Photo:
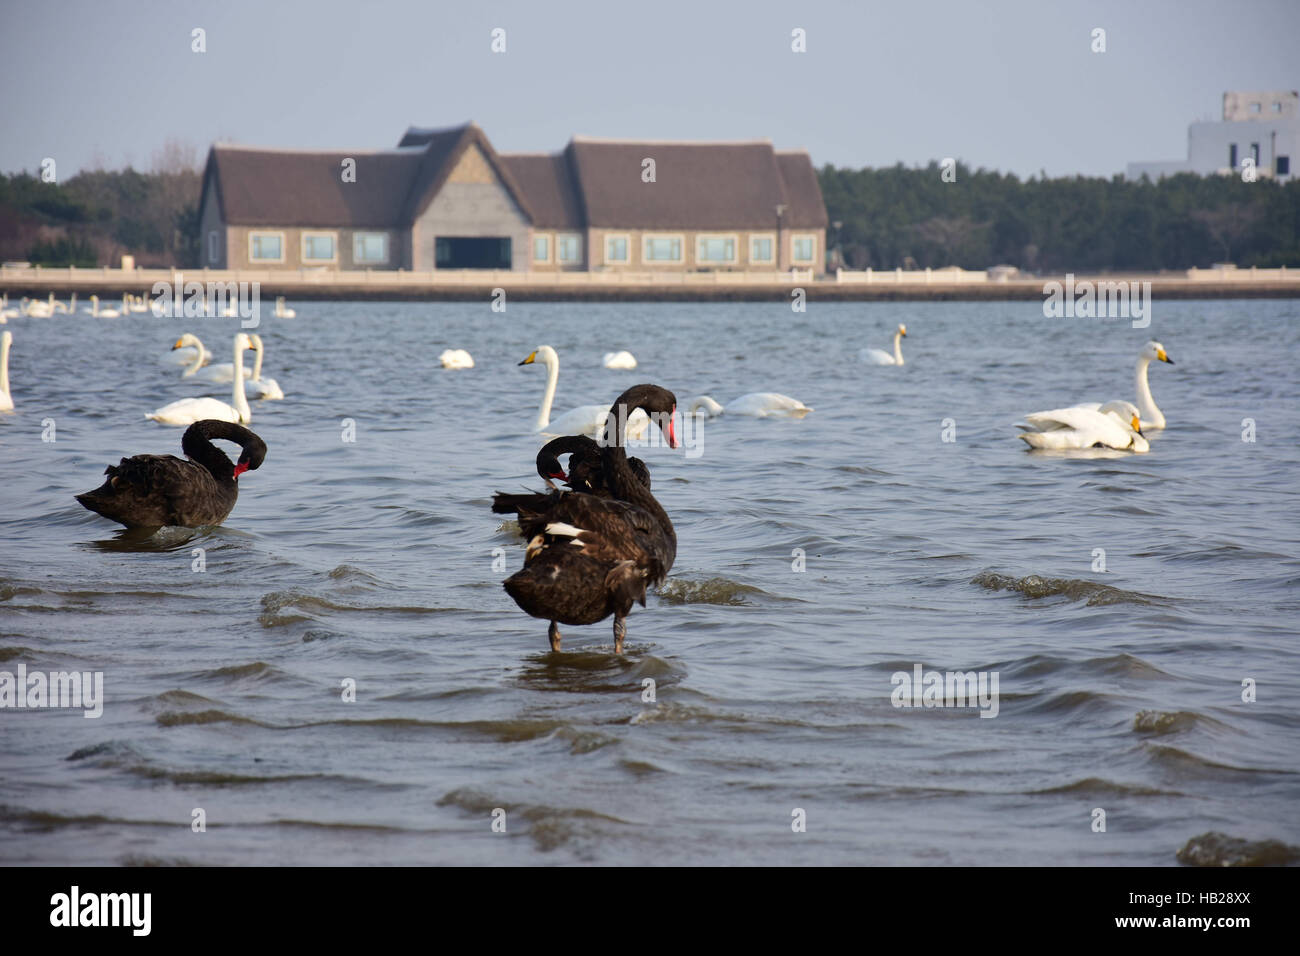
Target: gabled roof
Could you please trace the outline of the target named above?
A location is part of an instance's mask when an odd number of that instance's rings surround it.
[[[528,219],[533,220],[533,214],[526,196],[481,129],[473,122],[461,126],[435,130],[409,128],[398,147],[423,147],[424,157],[410,189],[404,211],[403,226],[414,222],[446,183],[448,177],[466,151],[476,145],[481,151],[499,179]]]
[[[377,228],[408,228],[431,203],[467,151],[476,147],[529,221],[539,228],[770,229],[779,221],[785,227],[825,228],[827,216],[817,176],[806,151],[775,151],[769,141],[702,143],[604,140],[576,137],[558,154],[498,154],[476,123],[438,129],[409,128],[395,149],[382,151],[305,151],[213,146],[204,177],[204,196],[213,188],[223,221],[234,225]],[[342,182],[342,162],[351,157],[356,163],[356,182]],[[642,181],[643,160],[655,160],[655,183]]]

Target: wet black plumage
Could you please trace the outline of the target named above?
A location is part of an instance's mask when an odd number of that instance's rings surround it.
[[[256,434],[237,424],[209,419],[190,424],[182,438],[182,449],[188,460],[169,455],[137,455],[105,468],[106,480],[98,489],[74,496],[84,507],[129,528],[170,526],[197,527],[219,524],[229,515],[238,498],[238,476],[245,471],[258,469],[266,456],[267,446]],[[211,440],[222,439],[239,444],[242,449],[237,466]]]
[[[554,481],[564,482],[572,491],[591,494],[604,498],[610,497],[604,478],[604,449],[592,438],[585,436],[562,436],[549,441],[536,454],[536,470],[551,489],[545,492],[495,493],[491,511],[501,514],[516,514],[521,508],[533,512],[543,512],[557,496],[564,493],[555,486]],[[638,479],[648,490],[651,486],[650,471],[641,459],[633,457],[628,459],[629,466]],[[559,456],[570,455],[567,475],[559,460]]]
[[[535,511],[525,503],[514,502],[527,545],[524,567],[504,582],[505,589],[525,613],[550,621],[551,649],[560,650],[559,624],[586,625],[614,615],[615,652],[621,654],[626,630],[625,619],[634,602],[644,605],[647,586],[663,583],[675,559],[676,536],[668,515],[633,470],[625,453],[619,428],[606,431],[606,446],[598,449],[600,482],[610,498],[575,491],[542,495]],[[667,416],[669,445],[677,447],[672,421],[677,401],[672,392],[655,385],[638,385],[626,391],[613,405],[628,415],[638,407],[653,415]]]

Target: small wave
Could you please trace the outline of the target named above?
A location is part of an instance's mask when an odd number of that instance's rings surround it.
[[[1008,590],[1018,591],[1031,600],[1057,596],[1062,596],[1071,601],[1086,601],[1087,606],[1100,606],[1120,604],[1156,605],[1168,603],[1168,599],[1159,596],[1124,590],[1096,582],[1082,579],[1046,578],[1034,575],[1018,578],[989,571],[975,575],[971,583],[993,591]]]
[[[1226,771],[1237,774],[1293,774],[1297,771],[1269,768],[1236,766],[1206,759],[1190,752],[1171,746],[1148,743],[1146,745],[1149,754],[1155,763],[1177,770],[1216,771]]]
[[[665,603],[674,605],[687,604],[707,604],[729,606],[753,606],[760,600],[794,600],[773,595],[759,588],[720,577],[714,577],[703,580],[693,580],[675,578],[665,583],[658,591],[661,600]]]
[[[1202,724],[1223,725],[1219,722],[1194,712],[1183,711],[1171,712],[1152,710],[1141,710],[1134,716],[1133,731],[1140,733],[1158,735],[1170,734],[1192,729]]]
[[[1243,866],[1279,866],[1300,863],[1300,848],[1275,840],[1250,841],[1229,836],[1220,832],[1211,831],[1192,838],[1177,852],[1176,857],[1179,863],[1189,866],[1214,867]]]
[[[1112,796],[1182,796],[1179,792],[1160,789],[1137,784],[1126,784],[1095,777],[1089,777],[1059,786],[1038,790],[1028,791],[1032,794],[1070,794]]]
[[[446,613],[448,609],[417,606],[357,605],[344,604],[298,590],[268,592],[261,599],[262,612],[258,619],[262,627],[272,628],[310,621],[316,622],[316,614],[359,612],[365,614],[433,614]]]
[[[34,650],[30,648],[21,646],[6,646],[0,648],[0,663],[16,659],[24,658],[30,661],[36,659],[36,654]]]
[[[241,725],[268,727],[268,725],[252,719],[217,709],[208,709],[203,711],[191,712],[179,712],[169,711],[157,715],[156,722],[161,726],[166,727],[192,725],[202,725],[216,723],[231,723]]]
[[[41,589],[19,585],[14,585],[7,583],[0,583],[0,601],[6,601],[11,599],[16,596],[23,596],[34,595],[42,593]]]

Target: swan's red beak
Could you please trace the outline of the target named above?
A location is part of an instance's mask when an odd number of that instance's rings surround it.
[[[567,482],[569,477],[562,471],[551,473],[545,476],[549,478]]]
[[[675,425],[676,409],[675,405],[669,417],[668,430],[668,440],[670,448],[678,448],[680,445],[675,432]]]
[[[234,478],[237,479],[238,477],[249,469],[249,464],[241,462],[237,464],[234,469]]]

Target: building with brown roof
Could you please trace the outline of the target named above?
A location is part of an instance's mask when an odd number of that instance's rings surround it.
[[[548,271],[822,270],[827,216],[812,160],[805,151],[776,151],[769,141],[726,143],[634,142],[577,137],[556,154],[498,154],[476,123],[440,130],[409,129],[395,149],[369,152],[301,151],[212,146],[205,171],[200,211],[203,264],[212,268],[429,270],[479,268]]]

